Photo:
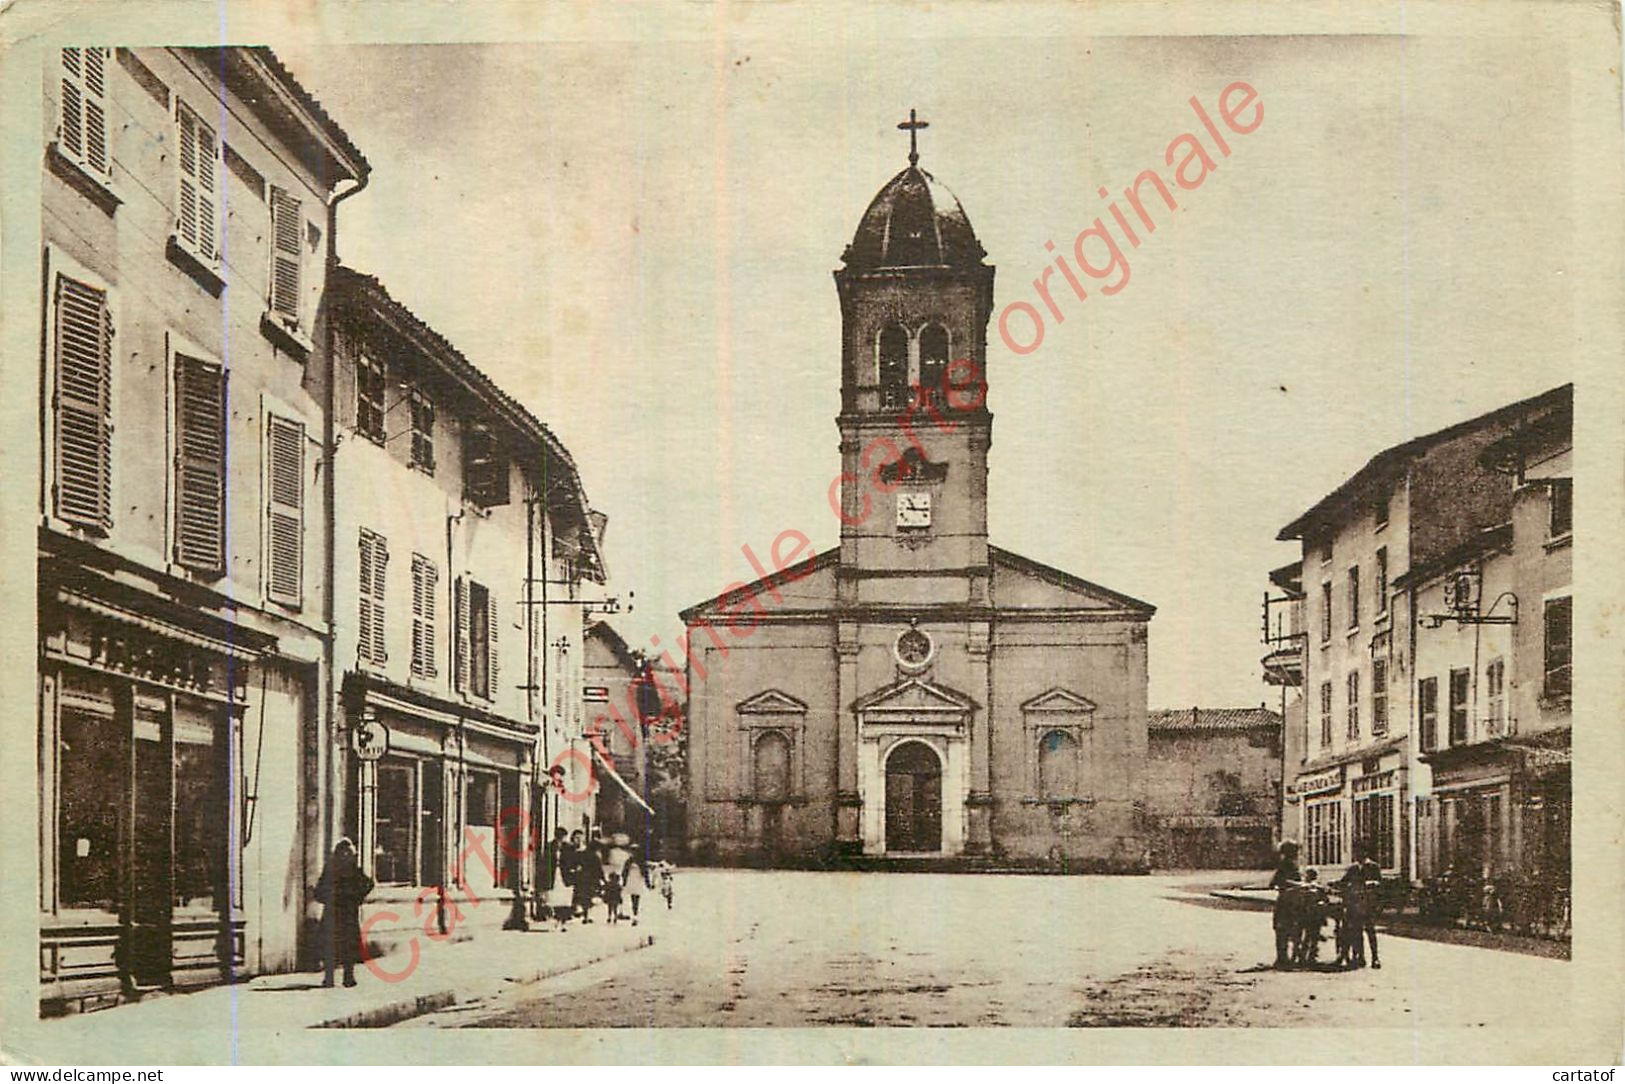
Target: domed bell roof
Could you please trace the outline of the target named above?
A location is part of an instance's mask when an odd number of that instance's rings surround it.
[[[843,258],[848,267],[855,270],[978,265],[985,254],[957,197],[930,174],[912,164],[889,181],[869,205]]]

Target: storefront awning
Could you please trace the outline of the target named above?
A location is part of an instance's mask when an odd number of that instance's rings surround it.
[[[601,769],[635,802],[650,814],[654,815],[654,810],[616,771],[612,764],[605,758],[595,745],[591,745],[593,758],[597,761]]]

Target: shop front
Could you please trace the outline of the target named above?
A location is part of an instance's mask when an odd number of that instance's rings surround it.
[[[369,937],[384,946],[415,931],[460,925],[499,925],[508,916],[514,891],[528,892],[532,853],[541,840],[530,810],[537,728],[352,674],[345,688],[346,731],[349,736],[345,832],[355,841],[363,869],[377,883],[366,908],[396,917],[368,926]]]
[[[244,770],[242,731],[257,663],[276,648],[272,638],[107,580],[97,589],[41,579],[39,712],[40,962],[43,1011],[99,1007],[155,990],[233,980],[244,973],[247,926],[243,895],[243,832],[252,814],[254,781]]]
[[[1488,880],[1516,877],[1540,883],[1546,892],[1567,891],[1570,873],[1571,794],[1569,732],[1567,728],[1527,737],[1510,737],[1456,747],[1427,755],[1435,780],[1431,814],[1437,822],[1431,863],[1438,872],[1451,871]]]
[[[1303,833],[1300,858],[1304,866],[1316,868],[1322,875],[1337,874],[1364,854],[1378,862],[1386,877],[1406,876],[1405,800],[1406,780],[1404,745],[1397,739],[1375,747],[1309,765],[1288,786],[1288,802],[1301,802]]]

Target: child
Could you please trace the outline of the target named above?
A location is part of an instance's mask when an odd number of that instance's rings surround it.
[[[672,909],[673,891],[674,867],[669,861],[660,861],[659,874],[660,891],[665,901],[668,910]]]
[[[607,876],[602,892],[607,912],[607,923],[612,924],[617,924],[620,918],[620,909],[622,898],[622,887],[619,873],[610,872]]]

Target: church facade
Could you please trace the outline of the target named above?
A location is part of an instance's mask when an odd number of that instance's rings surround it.
[[[994,420],[986,405],[986,332],[992,310],[994,273],[959,201],[918,164],[912,149],[909,164],[870,203],[834,277],[842,310],[839,545],[780,569],[684,611],[688,739],[687,842],[695,861],[800,865],[859,857],[1041,865],[1061,869],[1143,870],[1149,850],[1143,774],[1147,751],[1147,629],[1154,607],[990,544],[987,527],[987,461]]]

